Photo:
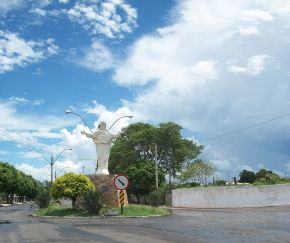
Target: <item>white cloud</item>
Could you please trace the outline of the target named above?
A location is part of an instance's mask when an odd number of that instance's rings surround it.
[[[69,2],[71,0],[59,0],[59,2],[65,4]]]
[[[29,11],[30,13],[42,16],[46,16],[47,12],[46,10],[39,8],[35,8],[33,9],[32,9]]]
[[[124,116],[128,116],[132,115],[132,111],[126,107],[126,105],[113,111],[108,110],[106,107],[100,104],[95,101],[93,101],[93,105],[92,107],[88,107],[84,109],[87,113],[96,115],[98,118],[96,122],[95,121],[95,126],[96,128],[101,121],[107,122],[106,123],[108,128],[119,118]],[[122,128],[129,125],[129,122],[132,122],[132,120],[128,118],[124,118],[119,120],[118,121],[112,128],[112,132],[117,132],[121,130],[121,128]]]
[[[37,179],[41,181],[45,180],[49,180],[50,176],[50,169],[48,166],[40,167],[40,168],[32,166],[32,165],[24,163],[14,166],[19,170],[25,173],[26,174],[30,175]]]
[[[13,96],[11,97],[9,97],[6,102],[11,105],[24,104],[37,105],[35,106],[40,105],[44,103],[44,100],[43,99],[33,100],[29,100],[23,97]],[[2,101],[4,104],[5,102],[4,100],[4,102]],[[1,98],[0,101],[1,102]]]
[[[87,2],[79,3],[78,1],[72,8],[64,11],[72,22],[78,23],[83,28],[88,31],[93,35],[100,34],[105,36],[109,38],[115,38],[117,37],[122,38],[124,33],[130,33],[137,25],[136,21],[137,17],[137,10],[128,4],[123,0],[115,1],[117,0],[107,0],[105,1],[85,3]]]
[[[85,173],[92,174],[93,174],[93,169],[91,165],[89,164],[84,163],[80,162],[76,162],[69,160],[65,160],[63,161],[56,161],[56,162],[53,167],[53,178],[55,178],[55,171],[57,176],[60,176],[67,172],[82,173],[82,166],[85,166]],[[43,166],[36,165],[36,166],[30,164],[24,163],[23,163],[16,165],[16,168],[20,170],[29,175],[31,175],[35,178],[41,181],[47,180],[50,181],[51,172],[50,171],[50,166],[48,165],[43,165],[46,163],[42,162],[41,163]]]
[[[19,35],[15,33],[2,31],[0,29],[0,74],[5,73],[11,71],[17,67],[22,67],[28,64],[32,63],[37,62],[50,56],[57,54],[59,48],[54,44],[54,40],[50,39],[38,41],[30,41],[32,40],[27,41],[18,36]]]
[[[259,169],[265,169],[265,165],[263,163],[259,163],[258,166]]]
[[[72,148],[72,150],[69,155],[65,159],[71,160],[85,164],[87,168],[91,168],[92,173],[95,170],[97,157],[96,156],[96,149],[94,144],[92,140],[81,134],[81,131],[85,128],[81,125],[79,125],[71,132],[66,129],[62,129],[62,133],[64,136],[62,143],[71,148]]]
[[[251,35],[255,35],[259,34],[259,31],[257,27],[253,26],[239,26],[238,29],[238,33],[239,31],[240,35],[251,36]]]
[[[53,0],[36,0],[36,4],[40,7],[44,7],[49,5],[52,4]]]
[[[209,61],[201,61],[196,64],[195,65],[191,67],[191,71],[195,74],[200,75],[202,75],[210,79],[216,78],[217,74],[217,71],[216,66],[217,62],[216,61],[212,61],[208,60]]]
[[[22,7],[25,2],[22,0],[1,0],[0,3],[0,12],[6,12],[12,9]]]
[[[12,141],[20,145],[25,145],[36,146],[39,144],[38,140],[34,137],[28,132],[14,132],[4,129],[0,128],[0,141]]]
[[[21,97],[12,97],[5,100],[0,100],[0,111],[1,115],[0,126],[0,141],[11,141],[15,143],[18,147],[26,146],[39,148],[49,152],[52,151],[56,151],[60,150],[62,146],[61,142],[48,145],[43,144],[42,139],[47,139],[48,144],[50,139],[58,139],[60,142],[64,135],[59,131],[64,127],[73,125],[77,124],[75,120],[57,116],[49,115],[36,115],[33,113],[21,113],[21,107],[31,105],[29,106],[41,105],[43,102],[43,100],[29,100],[25,98]]]
[[[268,12],[258,9],[252,9],[250,10],[244,10],[243,13],[243,20],[246,21],[264,21],[268,22],[269,21],[273,21],[274,19],[272,15]]]
[[[285,175],[286,174],[281,171],[277,170],[273,170],[273,172],[282,178],[285,176]]]
[[[136,91],[134,99],[123,104],[123,108],[130,110],[134,116],[141,120],[158,122],[167,121],[175,121],[193,133],[199,134],[198,140],[208,146],[210,145],[220,152],[217,156],[207,158],[222,161],[230,161],[234,169],[243,167],[243,161],[247,161],[248,166],[256,169],[256,164],[263,162],[268,167],[271,158],[290,155],[287,151],[279,151],[277,142],[284,145],[290,141],[285,134],[290,128],[286,119],[268,125],[272,128],[262,126],[233,136],[229,136],[217,141],[207,142],[207,138],[241,128],[270,119],[281,114],[289,113],[289,106],[290,80],[287,76],[289,59],[287,52],[289,45],[286,40],[278,37],[289,36],[288,25],[290,15],[283,15],[276,9],[290,7],[290,2],[259,1],[255,2],[244,0],[231,2],[227,1],[208,1],[186,0],[178,2],[170,17],[170,23],[150,34],[144,35],[138,39],[128,48],[127,57],[117,64],[113,78],[117,84],[128,87]],[[229,157],[241,157],[240,162],[233,162]],[[280,63],[280,69],[276,69],[274,61]],[[227,60],[234,60],[230,64]],[[235,75],[239,73],[248,75]]]
[[[231,168],[231,164],[230,161],[226,160],[212,160],[209,162],[211,162],[216,166],[217,170],[229,170]]]
[[[84,56],[80,58],[77,59],[81,61],[78,61],[78,64],[89,69],[97,72],[104,71],[104,70],[112,68],[114,65],[114,59],[109,49],[100,42],[96,40],[94,40],[91,45],[92,46],[84,51]]]
[[[243,170],[244,170],[256,172],[255,171],[251,166],[244,164],[246,165],[241,165],[237,167],[242,171]]]
[[[6,155],[10,153],[6,152],[8,151],[0,150],[0,155],[3,156],[1,155]]]
[[[71,119],[66,119],[63,117],[48,115],[38,115],[26,113],[21,113],[18,106],[24,102],[27,103],[26,104],[30,102],[27,99],[19,97],[13,97],[7,100],[0,100],[0,111],[2,119],[0,119],[0,127],[3,129],[18,131],[39,131],[46,132],[62,128],[70,125],[75,124],[75,121]],[[42,102],[42,100],[32,100],[29,104],[36,105],[40,105]]]
[[[256,55],[249,58],[246,66],[241,66],[233,64],[229,65],[229,71],[235,73],[242,73],[250,75],[258,75],[262,73],[265,70],[266,66],[270,64],[271,62],[271,58],[267,55],[263,54],[265,55]],[[233,63],[237,62],[235,61],[231,62]]]

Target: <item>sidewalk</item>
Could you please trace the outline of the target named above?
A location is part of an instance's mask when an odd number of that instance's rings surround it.
[[[0,204],[0,207],[4,207],[11,206],[13,204]]]

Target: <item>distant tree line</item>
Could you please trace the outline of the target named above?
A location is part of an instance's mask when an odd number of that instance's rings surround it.
[[[287,179],[284,179],[282,178],[278,175],[270,170],[262,169],[256,173],[252,171],[244,170],[240,172],[240,178],[239,182],[241,183],[260,184],[275,184],[289,182]]]
[[[19,196],[20,201],[23,201],[25,196],[28,200],[36,198],[39,191],[42,187],[42,185],[39,181],[35,180],[32,176],[24,174],[24,173],[18,170],[13,166],[8,163],[0,162],[0,194],[4,195],[6,198],[7,203],[12,203],[13,198],[12,195],[17,194],[15,195]]]

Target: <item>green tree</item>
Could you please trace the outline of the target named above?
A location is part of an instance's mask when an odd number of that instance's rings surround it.
[[[192,140],[183,139],[181,135],[181,131],[182,127],[180,125],[170,122],[166,123],[161,123],[157,131],[158,157],[158,162],[160,166],[168,176],[169,180],[169,184],[171,184],[171,179],[176,177],[177,173],[181,171],[185,163],[189,163],[193,160],[197,158],[197,157],[201,152],[204,146],[195,144]]]
[[[177,174],[185,163],[194,159],[201,153],[203,146],[195,144],[191,140],[183,139],[181,135],[181,131],[182,127],[174,123],[170,122],[168,123],[162,123],[157,127],[144,123],[135,123],[123,129],[119,138],[117,138],[112,148],[109,163],[109,169],[111,173],[123,173],[129,166],[144,162],[145,161],[154,161],[156,154],[156,145],[157,147],[157,155],[158,167],[162,169],[168,177],[170,183],[172,178],[175,178]]]
[[[183,170],[178,177],[183,183],[186,182],[196,182],[201,185],[205,185],[206,183],[207,177],[213,174],[214,174],[215,170],[216,170],[214,165],[212,163],[203,161],[204,160],[198,159],[193,163],[189,163]]]
[[[281,180],[281,178],[276,174],[271,171],[272,170],[261,169],[260,171],[256,173],[256,178],[255,183],[258,184],[276,184],[280,182]]]
[[[143,195],[147,195],[156,188],[155,175],[155,166],[153,162],[151,161],[143,161],[140,163],[132,164],[125,170],[125,174],[129,177],[130,183],[128,190],[129,193],[134,194],[137,198],[139,204],[140,201],[140,196]],[[159,183],[161,184],[165,181],[165,177],[164,173],[161,168],[160,170],[159,168],[158,173]]]
[[[20,183],[19,180],[19,178],[17,176],[17,170],[12,166],[7,163],[2,163],[1,161],[0,168],[0,188],[1,192],[5,193],[7,201],[7,203],[12,203],[11,199],[9,196],[16,193]]]
[[[240,175],[240,179],[239,182],[244,183],[254,183],[254,182],[256,178],[256,176],[254,172],[246,170],[242,170],[244,171],[240,172],[239,177]]]
[[[76,207],[76,201],[77,197],[82,195],[84,193],[89,190],[95,190],[94,186],[88,177],[82,174],[68,173],[67,173],[62,176],[58,177],[57,178],[53,184],[52,189],[52,196],[55,198],[60,198],[64,197],[66,198],[70,198],[72,202],[72,208],[75,209]]]
[[[109,164],[109,169],[111,173],[123,173],[125,169],[129,166],[138,162],[148,160],[153,161],[155,157],[156,130],[154,126],[144,123],[137,123],[129,125],[128,127],[122,129],[121,134],[115,141],[115,142],[111,149]]]
[[[267,175],[272,174],[274,173],[270,170],[262,169],[256,173],[256,179],[258,180],[266,177]]]
[[[10,195],[16,194],[21,197],[20,198],[23,202],[25,196],[30,199],[34,199],[37,195],[41,187],[41,184],[31,176],[27,175],[22,172],[18,170],[13,166],[7,163],[0,162],[0,192],[4,193],[6,195],[7,203],[11,203],[12,202],[12,198],[10,198]]]

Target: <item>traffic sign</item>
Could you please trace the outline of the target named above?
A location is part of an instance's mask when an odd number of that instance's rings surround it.
[[[121,190],[126,190],[128,188],[129,184],[129,180],[127,176],[123,175],[117,175],[114,179],[114,187],[115,185],[116,189]]]

